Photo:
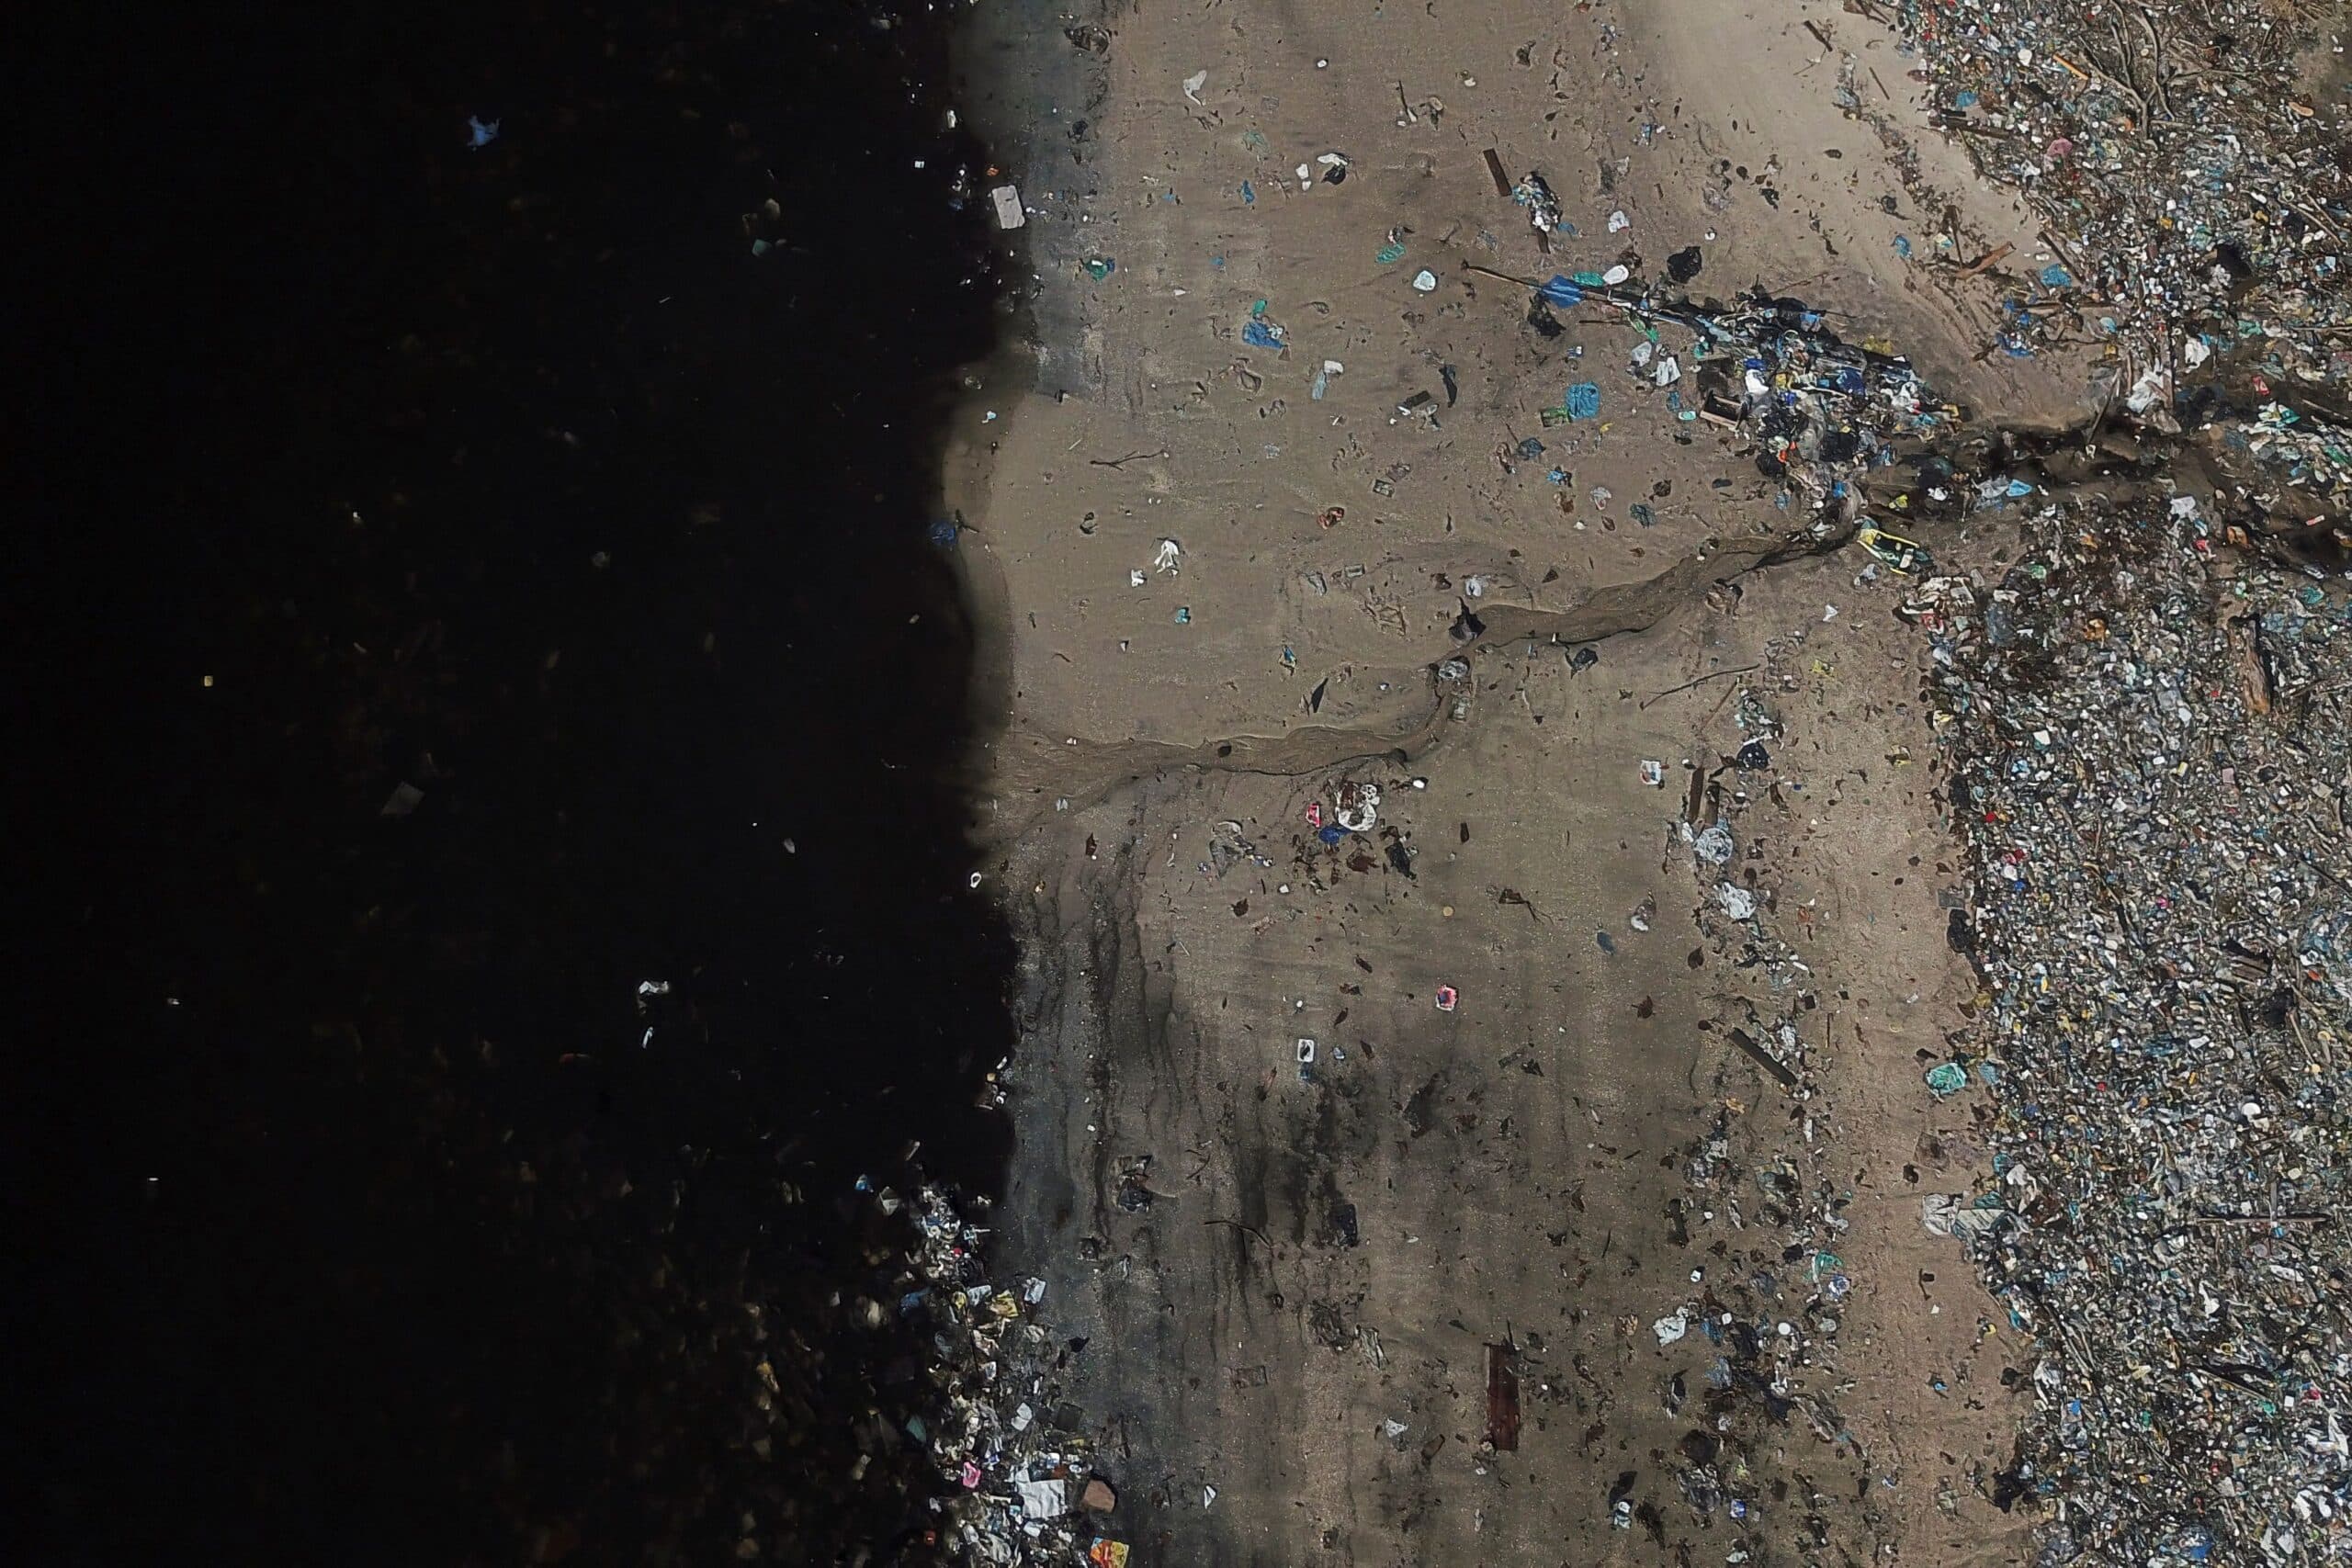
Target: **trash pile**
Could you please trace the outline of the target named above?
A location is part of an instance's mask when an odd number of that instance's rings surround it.
[[[1784,486],[1782,505],[1798,499],[1819,525],[1850,523],[1859,513],[1858,476],[1923,451],[1954,430],[1967,411],[1938,400],[1909,363],[1885,344],[1849,344],[1827,326],[1827,314],[1799,300],[1753,289],[1725,307],[1712,300],[1695,304],[1666,290],[1624,289],[1589,273],[1554,277],[1537,291],[1540,307],[1606,302],[1622,310],[1643,335],[1632,349],[1627,375],[1662,391],[1677,421],[1752,430],[1757,439],[1756,467]],[[1562,409],[1544,411],[1546,425],[1591,417],[1598,412],[1598,388],[1572,388]],[[1661,323],[1690,333],[1687,349],[1665,342]]]
[[[918,1237],[895,1280],[898,1314],[930,1329],[940,1415],[933,1423],[918,1416],[908,1421],[906,1436],[927,1451],[951,1488],[937,1534],[944,1561],[991,1565],[1086,1562],[1103,1568],[1124,1568],[1129,1548],[1093,1526],[1114,1511],[1119,1495],[1110,1480],[1095,1472],[1076,1406],[1054,1402],[1045,1367],[1081,1348],[1054,1348],[1035,1313],[1046,1294],[1045,1281],[1033,1278],[1010,1290],[986,1280],[981,1258],[985,1231],[964,1218],[944,1190],[926,1183],[902,1202]],[[895,1213],[903,1201],[886,1190],[876,1198],[885,1215]]]
[[[1982,174],[2025,193],[2066,265],[2046,267],[2008,303],[2000,344],[2013,355],[2055,340],[2107,341],[2121,367],[2117,385],[2134,412],[2168,430],[2213,426],[2218,449],[2249,457],[2259,503],[2294,523],[2352,506],[2352,428],[2346,423],[2344,390],[2352,384],[2352,113],[2328,39],[2318,36],[2327,6],[2165,0],[2116,8],[2033,0],[1999,6],[1971,3],[1903,9],[1936,95],[1938,124],[1962,140]],[[2285,409],[2305,426],[2288,440],[2266,404]]]
[[[2023,1378],[2035,1399],[2011,1470],[1985,1480],[2001,1507],[2035,1498],[2042,1508],[2046,1560],[2160,1565],[2317,1562],[2352,1553],[2352,598],[2343,582],[2215,547],[2193,499],[2130,504],[2089,499],[2030,520],[2024,553],[1998,582],[1928,578],[1904,608],[1931,637],[1938,716],[1953,767],[1950,795],[1973,851],[1973,885],[1948,933],[1979,972],[1978,1022],[1940,1092],[1984,1092],[1994,1190],[1928,1211],[1928,1226],[1960,1235],[2040,1358]]]

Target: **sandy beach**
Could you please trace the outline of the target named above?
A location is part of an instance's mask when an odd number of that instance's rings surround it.
[[[1026,202],[1037,354],[990,373],[951,472],[995,716],[976,827],[1024,938],[1023,1046],[1008,1071],[1020,1148],[998,1240],[1009,1268],[1049,1281],[1057,1385],[1125,1489],[1113,1528],[1149,1563],[1709,1562],[2007,1562],[2027,1551],[1988,1480],[2008,1462],[2017,1342],[1950,1242],[1922,1231],[1920,1198],[1982,1179],[1968,1112],[1920,1086],[1970,1009],[1973,980],[1946,935],[1956,864],[1921,686],[1928,654],[1860,550],[1789,547],[1794,522],[1742,433],[1684,418],[1634,366],[1644,334],[1621,313],[1586,308],[1539,329],[1522,280],[1622,265],[1640,279],[1695,246],[1691,297],[1797,293],[1850,340],[1894,346],[1944,395],[2023,428],[2079,419],[2095,399],[2083,364],[1987,355],[1996,276],[1909,265],[1930,250],[2054,259],[2014,199],[1980,190],[1925,112],[1893,34],[1834,5],[1225,6],[1071,16],[1060,75],[974,105]],[[1545,246],[1489,164],[1543,176],[1574,229]],[[1693,859],[1691,831],[1736,814],[1736,863]],[[1599,385],[1597,416],[1547,425],[1569,382]],[[1324,840],[1369,785],[1378,793],[1370,830]],[[1764,1066],[1802,1046],[1804,1089]],[[1998,554],[1961,529],[1938,550]]]

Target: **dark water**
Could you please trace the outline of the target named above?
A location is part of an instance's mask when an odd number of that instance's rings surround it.
[[[989,352],[1000,318],[978,215],[950,212],[950,178],[977,151],[939,135],[944,19],[916,10],[885,30],[848,0],[700,8],[362,4],[51,18],[18,46],[20,243],[42,276],[15,299],[36,414],[15,433],[47,475],[18,496],[12,829],[35,874],[34,1019],[19,1043],[17,1351],[18,1427],[46,1561],[614,1562],[730,1559],[745,1509],[771,1559],[820,1561],[909,1521],[887,1451],[870,1485],[847,1487],[852,1415],[921,1407],[907,1346],[847,1334],[825,1312],[833,1289],[870,1283],[843,1194],[919,1136],[932,1170],[985,1188],[1002,1134],[971,1098],[1007,1044],[1008,942],[973,894],[956,784],[971,652],[946,554],[927,540],[948,371]],[[754,1408],[762,1357],[779,1378],[773,1418]],[[423,792],[410,815],[380,814],[401,783]],[[501,133],[469,149],[469,114]]]

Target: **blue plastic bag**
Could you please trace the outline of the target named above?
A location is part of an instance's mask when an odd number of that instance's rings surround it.
[[[1539,295],[1547,304],[1559,308],[1568,308],[1579,304],[1584,297],[1582,290],[1577,284],[1565,276],[1555,275],[1539,289]]]

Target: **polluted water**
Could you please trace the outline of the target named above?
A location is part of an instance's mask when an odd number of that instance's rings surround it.
[[[1008,942],[972,879],[960,781],[971,658],[954,528],[933,538],[943,422],[1001,333],[1001,207],[946,85],[947,16],[854,4],[582,9],[360,4],[322,12],[50,14],[29,24],[28,109],[74,134],[17,171],[47,233],[24,352],[59,372],[18,434],[57,473],[25,497],[42,587],[11,599],[31,683],[23,754],[44,757],[30,888],[59,938],[22,1094],[25,1247],[48,1260],[18,1335],[73,1384],[22,1399],[40,1560],[483,1562],[900,1561],[928,1549],[948,1395],[933,1373],[966,1282],[938,1248],[983,1213],[1004,1152],[988,1077],[1007,1051]]]

